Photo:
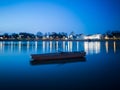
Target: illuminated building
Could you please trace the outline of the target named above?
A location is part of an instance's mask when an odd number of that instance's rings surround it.
[[[87,40],[89,39],[94,40],[100,40],[102,36],[101,34],[93,34],[95,35],[90,35],[84,36],[84,39]]]

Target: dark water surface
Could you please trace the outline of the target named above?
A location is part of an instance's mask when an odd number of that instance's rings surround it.
[[[108,41],[102,42],[96,41],[92,42],[64,41],[53,41],[33,42],[11,42],[13,41],[8,42],[0,41],[0,90],[47,90],[45,89],[52,90],[68,90],[66,89],[73,90],[120,90],[120,41]],[[63,51],[81,51],[79,50],[83,50],[87,53],[85,61],[75,61],[77,60],[71,62],[63,63],[45,64],[33,65],[30,63],[31,59],[30,55],[32,54],[39,53],[45,53]]]

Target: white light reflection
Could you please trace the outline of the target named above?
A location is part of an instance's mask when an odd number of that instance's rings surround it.
[[[50,52],[52,52],[52,41],[50,41]]]
[[[5,41],[3,41],[2,46],[2,50],[4,53]]]
[[[37,52],[37,49],[38,43],[39,42],[35,41],[35,52]]]
[[[100,53],[100,42],[94,42],[94,50],[96,54],[99,53]]]
[[[114,53],[116,53],[116,42],[115,41],[113,42],[114,46]]]
[[[70,51],[69,50],[70,45],[69,44],[70,42],[68,40],[68,49],[66,50]]]
[[[106,53],[108,53],[108,41],[106,41],[105,44],[106,49]]]
[[[89,51],[88,42],[84,42],[84,49],[87,54],[88,54]]]
[[[65,41],[63,41],[63,51],[65,51]]]
[[[4,53],[5,48],[4,50],[5,46],[5,41],[3,41],[3,42],[2,46],[3,45],[2,50]]]
[[[49,49],[49,42],[47,40],[47,52]]]
[[[65,44],[65,48],[67,52],[68,50],[68,44]]]
[[[87,54],[95,54],[93,53],[97,54],[100,53],[100,42],[84,42],[84,49]]]
[[[44,40],[42,45],[43,49],[43,52],[45,52],[45,42]]]
[[[10,45],[11,43],[11,52],[13,52],[13,41],[11,41]]]
[[[79,42],[77,40],[77,51],[79,51]]]
[[[0,42],[0,49],[1,53],[3,49],[3,44],[4,43]]]
[[[68,41],[68,51],[72,52],[72,48],[73,44],[72,46],[72,41]]]
[[[58,52],[58,41],[56,41],[56,49]]]
[[[73,42],[71,40],[70,45],[70,50],[72,53]]]
[[[90,54],[93,54],[94,50],[94,43],[93,42],[89,42],[88,45]]]
[[[19,48],[19,52],[21,52],[21,41],[18,42]]]
[[[27,41],[27,51],[29,51],[29,47],[30,45],[29,41]]]

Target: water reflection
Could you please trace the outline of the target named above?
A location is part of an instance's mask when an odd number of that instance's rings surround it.
[[[79,42],[77,40],[77,51],[79,51]]]
[[[35,41],[35,52],[37,52],[37,49],[38,43],[39,42]]]
[[[115,41],[113,42],[114,46],[114,53],[116,53],[116,42]]]
[[[114,53],[116,53],[116,41],[111,42],[107,41],[105,43],[106,53],[110,52],[109,51],[109,49],[113,48]]]
[[[29,49],[29,41],[27,41],[27,49]]]
[[[58,41],[56,41],[56,49],[58,52]]]
[[[112,48],[112,52],[116,53],[117,51],[116,44],[119,43],[120,43],[120,42],[114,41],[109,42],[109,41],[102,42],[98,41],[89,42],[87,41],[84,42],[80,41],[25,41],[27,42],[19,41],[9,41],[11,42],[5,41],[7,42],[3,41],[0,41],[0,51],[1,53],[6,52],[20,52],[18,53],[25,51],[23,52],[42,53],[54,52],[63,51],[68,51],[70,52],[75,51],[79,51],[83,50],[88,54],[97,54],[101,52],[101,50],[105,51],[107,54]]]
[[[0,42],[0,49],[1,53],[3,49],[3,44],[4,43]]]
[[[45,42],[47,43],[47,48],[46,46],[48,52],[49,48],[49,42]]]
[[[63,41],[63,51],[66,51],[66,48],[65,41]]]
[[[29,48],[29,41],[27,41],[27,48]]]
[[[13,52],[13,41],[11,41],[11,52]]]
[[[19,44],[18,48],[19,46],[19,52],[21,52],[21,43],[22,45],[21,41],[17,42],[19,43],[18,46]]]
[[[100,42],[84,42],[84,50],[85,50],[87,54],[94,54],[92,53],[98,54],[100,51]]]
[[[72,52],[73,44],[73,42],[72,41],[68,41],[68,51]]]
[[[44,54],[45,50],[46,45],[45,41],[41,42],[44,44],[42,44],[43,52]]]
[[[50,52],[52,52],[52,41],[50,41]]]
[[[106,53],[108,53],[108,41],[106,41],[105,44],[106,49]]]

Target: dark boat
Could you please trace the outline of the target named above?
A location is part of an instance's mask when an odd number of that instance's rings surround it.
[[[63,64],[72,63],[81,62],[85,62],[86,60],[86,58],[84,57],[80,58],[69,59],[55,60],[46,60],[48,61],[44,60],[40,61],[42,60],[34,60],[30,61],[30,64],[33,65],[40,65],[53,64]]]
[[[39,54],[33,54],[31,55],[32,59],[32,60],[37,61],[43,61],[56,60],[68,59],[81,58],[85,57],[86,53],[87,52],[82,51],[80,52],[67,52],[53,53]]]

